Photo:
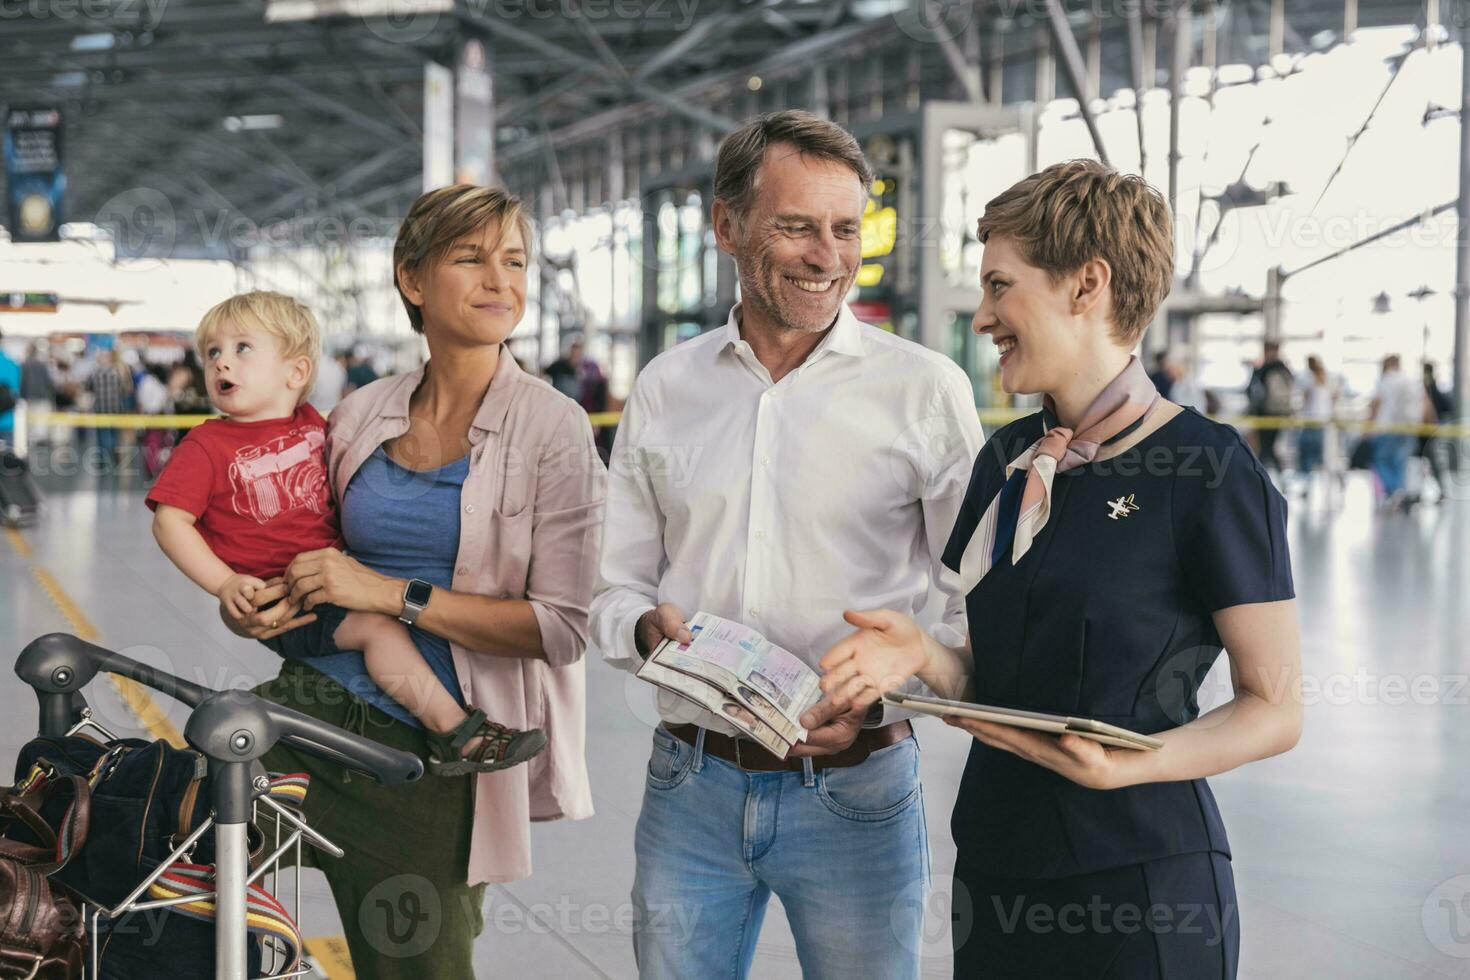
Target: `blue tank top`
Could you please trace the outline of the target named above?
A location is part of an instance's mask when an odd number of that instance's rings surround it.
[[[347,552],[372,570],[398,578],[419,578],[439,588],[450,589],[459,547],[461,490],[469,468],[467,456],[435,470],[415,471],[398,465],[380,445],[355,473],[342,497],[341,524]],[[311,665],[372,705],[415,728],[423,725],[370,679],[361,652],[344,652],[311,660]],[[464,704],[448,640],[411,626],[411,635],[419,651],[449,693]]]

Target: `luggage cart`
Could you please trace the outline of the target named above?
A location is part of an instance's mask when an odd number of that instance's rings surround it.
[[[194,708],[183,731],[187,743],[207,758],[213,796],[211,814],[116,907],[108,909],[87,903],[88,936],[95,936],[99,919],[213,898],[216,904],[215,980],[247,980],[248,933],[246,912],[248,888],[273,865],[279,882],[279,859],[293,846],[296,852],[294,920],[300,909],[300,853],[302,838],[339,858],[344,851],[312,829],[301,817],[265,794],[271,784],[259,759],[280,741],[391,786],[414,781],[423,776],[423,760],[240,690],[213,691],[68,634],[52,633],[28,643],[16,663],[15,672],[36,691],[40,712],[39,735],[68,735],[90,726],[109,738],[116,738],[93,719],[81,691],[99,672],[113,673],[146,685]],[[212,827],[215,835],[216,870],[213,893],[142,902],[138,899]],[[258,803],[270,807],[276,819],[276,845],[254,872],[250,871],[247,829]],[[92,942],[88,978],[100,978],[97,944]],[[302,976],[311,970],[303,964],[294,971],[274,975],[270,980]],[[291,827],[283,843],[280,837],[283,822]]]

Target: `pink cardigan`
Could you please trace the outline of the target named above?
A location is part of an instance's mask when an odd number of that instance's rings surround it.
[[[598,554],[606,470],[596,452],[591,428],[583,409],[542,380],[523,373],[503,346],[499,365],[469,431],[470,466],[461,494],[463,512],[453,590],[529,601],[539,626],[546,659],[485,655],[451,643],[454,664],[466,702],[485,710],[489,718],[515,728],[541,727],[548,735],[548,748],[526,764],[477,777],[468,883],[513,881],[531,874],[529,820],[588,817],[593,813],[585,757],[585,667],[582,659],[588,636],[588,608]],[[423,378],[423,369],[374,382],[353,393],[330,413],[328,428],[328,474],[338,502],[355,472],[381,443],[407,432],[409,400]]]

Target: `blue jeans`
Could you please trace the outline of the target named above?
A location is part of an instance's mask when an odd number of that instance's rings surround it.
[[[1322,466],[1324,459],[1325,431],[1321,428],[1303,428],[1298,432],[1298,468],[1302,474],[1309,474]]]
[[[1386,496],[1391,496],[1404,489],[1407,464],[1415,446],[1416,436],[1404,434],[1382,433],[1374,435],[1373,464],[1381,482]]]
[[[703,730],[693,748],[661,728],[655,730],[644,799],[635,834],[634,945],[641,978],[648,980],[714,980],[747,977],[769,896],[775,892],[788,914],[804,979],[903,980],[919,976],[924,905],[930,883],[930,858],[919,778],[917,741],[911,737],[877,751],[856,767],[753,774],[703,752]]]

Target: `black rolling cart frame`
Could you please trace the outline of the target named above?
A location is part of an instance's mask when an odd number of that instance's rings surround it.
[[[302,840],[341,858],[343,850],[309,827],[300,816],[267,795],[271,783],[259,759],[281,741],[389,785],[415,781],[423,775],[422,760],[241,690],[213,691],[67,634],[53,633],[36,639],[21,652],[15,671],[36,693],[40,711],[39,735],[69,735],[90,727],[111,740],[114,736],[94,720],[81,691],[99,672],[115,673],[146,685],[193,708],[183,733],[187,743],[207,758],[213,796],[210,816],[113,909],[84,903],[88,934],[95,937],[99,920],[213,898],[216,905],[215,980],[247,980],[247,897],[250,886],[269,871],[278,884],[281,858],[291,848],[296,850],[295,900],[290,913],[294,921],[300,908],[300,865]],[[148,901],[138,900],[176,861],[190,853],[199,839],[212,828],[215,836],[216,869],[214,892]],[[261,804],[273,810],[276,833],[272,852],[250,871],[247,828]],[[88,977],[100,977],[97,943],[92,943]],[[311,972],[302,964],[295,970],[274,975],[270,980],[283,980]],[[282,823],[291,828],[282,841]]]

